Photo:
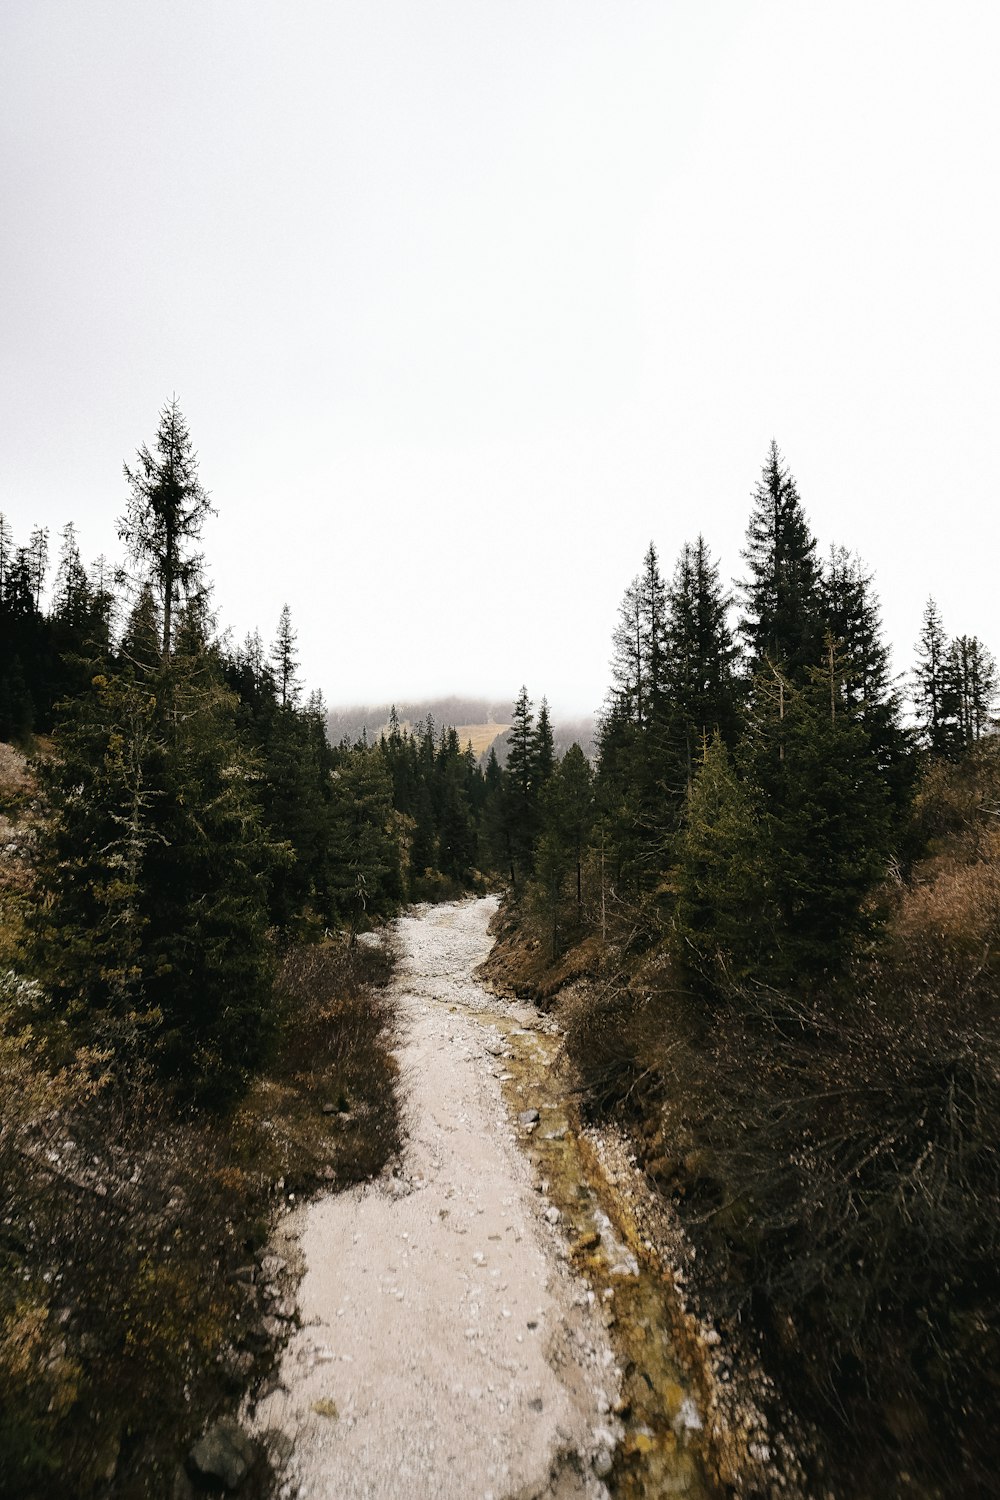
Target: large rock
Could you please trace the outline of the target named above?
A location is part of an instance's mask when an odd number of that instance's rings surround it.
[[[233,1418],[222,1418],[214,1424],[194,1446],[189,1455],[190,1468],[201,1478],[221,1482],[229,1490],[235,1490],[247,1476],[255,1461],[256,1445]]]

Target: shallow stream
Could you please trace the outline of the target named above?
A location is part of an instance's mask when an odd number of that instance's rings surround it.
[[[524,1148],[532,1161],[544,1196],[559,1209],[572,1266],[586,1281],[590,1293],[605,1310],[605,1322],[624,1375],[618,1412],[625,1429],[608,1482],[612,1494],[625,1500],[645,1500],[670,1495],[707,1498],[698,1452],[703,1423],[671,1347],[670,1290],[650,1263],[628,1219],[628,1214],[604,1178],[582,1133],[559,1060],[561,1044],[558,1034],[516,1023],[501,1013],[482,1013],[504,1037],[509,1053],[501,1080],[514,1119],[527,1110],[538,1109],[538,1123],[521,1129]]]

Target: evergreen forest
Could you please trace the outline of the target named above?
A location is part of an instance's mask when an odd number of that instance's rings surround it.
[[[912,1495],[987,1496],[995,1485],[1000,1085],[1000,770],[996,661],[976,635],[951,635],[929,598],[907,672],[889,661],[874,577],[845,545],[819,546],[786,459],[772,442],[753,490],[738,582],[730,585],[700,534],[665,568],[652,542],[622,596],[594,757],[575,744],[559,756],[548,702],[517,693],[502,765],[494,747],[480,760],[449,724],[389,722],[377,739],[330,744],[323,695],[302,683],[292,607],[284,607],[269,643],[257,632],[236,645],[217,623],[201,536],[213,505],[176,400],[125,468],[120,561],[85,564],[75,526],[16,538],[0,516],[0,739],[10,748],[0,788],[4,851],[0,874],[0,1472],[9,1495],[75,1494],[141,1495],[169,1434],[195,1423],[191,1391],[215,1390],[222,1322],[238,1308],[236,1271],[276,1194],[287,1193],[311,1148],[294,1101],[336,1075],[345,1115],[360,1121],[375,1076],[383,1103],[395,1085],[373,1026],[380,974],[365,935],[411,903],[502,891],[495,977],[561,1016],[586,1115],[628,1130],[651,1187],[673,1206],[697,1250],[706,1296],[752,1333],[756,1353],[817,1445],[817,1473],[833,1494],[870,1496],[908,1476]],[[136,1433],[120,1387],[149,1398],[161,1379],[189,1395],[162,1410],[163,1434]],[[112,1348],[96,1341],[90,1285],[113,1276],[127,1305]],[[345,1171],[361,1178],[393,1150],[392,1132]],[[285,1090],[290,1155],[275,1146],[274,1093]],[[104,1161],[113,1188],[98,1196],[85,1158]],[[161,1225],[161,1203],[183,1203],[170,1227]],[[79,1245],[96,1243],[101,1275]],[[309,1084],[318,1055],[331,1072]]]

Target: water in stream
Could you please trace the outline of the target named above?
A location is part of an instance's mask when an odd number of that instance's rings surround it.
[[[613,1195],[577,1130],[576,1112],[569,1104],[566,1085],[557,1063],[561,1040],[548,1031],[518,1024],[500,1012],[480,1013],[503,1035],[509,1052],[503,1088],[513,1115],[536,1108],[541,1118],[524,1140],[547,1198],[559,1208],[574,1267],[585,1277],[595,1298],[607,1308],[606,1322],[624,1374],[620,1414],[626,1430],[608,1484],[613,1494],[626,1500],[648,1500],[661,1496],[708,1497],[698,1453],[702,1421],[671,1348],[669,1290],[635,1246]]]

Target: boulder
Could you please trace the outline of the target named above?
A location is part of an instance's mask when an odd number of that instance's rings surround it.
[[[611,1474],[613,1467],[613,1456],[607,1447],[601,1446],[592,1457],[592,1468],[599,1479],[605,1479]]]
[[[222,1418],[213,1425],[193,1447],[189,1456],[189,1466],[196,1475],[203,1479],[219,1481],[229,1490],[235,1490],[247,1476],[256,1459],[256,1445],[233,1418]]]

